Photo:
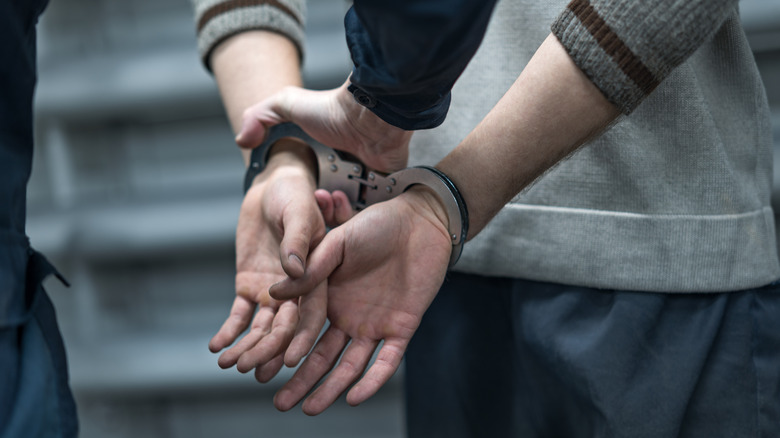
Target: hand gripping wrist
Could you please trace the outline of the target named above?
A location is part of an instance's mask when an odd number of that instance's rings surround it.
[[[286,137],[300,138],[311,147],[317,158],[318,169],[317,182],[318,187],[330,191],[340,190],[346,194],[354,210],[358,211],[376,203],[391,199],[405,191],[413,185],[420,184],[427,186],[441,199],[448,217],[448,230],[453,246],[449,266],[453,266],[459,258],[468,232],[468,213],[464,199],[455,185],[444,173],[433,167],[425,166],[407,168],[388,175],[367,169],[357,158],[349,154],[329,148],[313,139],[294,123],[284,123],[271,128],[266,140],[252,151],[250,162],[244,181],[244,192],[248,191],[255,177],[264,170],[270,149],[279,140]]]

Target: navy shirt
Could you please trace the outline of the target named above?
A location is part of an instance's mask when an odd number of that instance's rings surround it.
[[[347,42],[354,66],[349,89],[359,103],[369,108],[382,119],[395,126],[408,130],[433,128],[444,122],[449,106],[451,89],[475,53],[483,38],[496,0],[410,0],[406,1],[356,0],[345,17]]]
[[[45,7],[48,0],[0,1],[0,26],[2,38],[0,45],[0,122],[0,327],[14,324],[25,311],[24,293],[27,286],[28,257],[32,254],[25,232],[26,200],[26,189],[32,166],[33,142],[33,111],[32,106],[36,77],[36,26],[39,15]]]

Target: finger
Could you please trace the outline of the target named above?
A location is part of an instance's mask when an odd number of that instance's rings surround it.
[[[344,192],[340,191],[333,191],[334,215],[334,220],[336,225],[340,225],[348,221],[352,217],[354,213],[351,206],[350,202],[347,196]]]
[[[327,226],[334,228],[344,223],[352,217],[354,213],[348,197],[343,191],[335,191],[331,194],[325,190],[321,189],[314,192],[324,220]]]
[[[349,405],[356,406],[363,402],[375,394],[394,374],[400,365],[409,340],[386,340],[379,352],[375,361],[366,373],[360,380],[348,393],[346,398]]]
[[[321,331],[326,321],[327,303],[327,288],[326,283],[321,283],[313,292],[300,298],[298,309],[300,320],[295,334],[284,356],[285,365],[292,367],[296,366],[305,355],[310,351]]]
[[[335,229],[326,235],[320,244],[314,249],[309,258],[308,265],[303,275],[299,278],[287,278],[271,286],[268,293],[275,299],[280,300],[296,298],[307,294],[314,290],[316,286],[326,280],[330,275],[341,263],[343,259],[343,234],[338,231],[341,229]]]
[[[260,145],[265,138],[267,129],[275,125],[280,123],[285,120],[277,112],[272,109],[276,105],[276,102],[280,97],[279,93],[264,101],[246,109],[242,115],[242,126],[240,131],[235,140],[238,145],[243,148],[254,148]]]
[[[278,355],[266,363],[262,365],[255,369],[255,379],[260,383],[265,383],[269,382],[272,378],[276,376],[282,367],[283,363],[283,355]]]
[[[279,411],[287,411],[297,404],[314,386],[320,379],[328,373],[335,363],[348,341],[348,337],[343,331],[330,327],[324,334],[290,380],[277,392],[274,398],[274,404]]]
[[[353,383],[362,375],[378,343],[370,340],[357,340],[353,339],[337,366],[320,386],[307,398],[302,407],[305,414],[310,415],[316,415],[322,412],[335,402],[338,397]]]
[[[242,297],[236,296],[229,315],[215,336],[209,341],[209,348],[211,352],[215,353],[220,351],[234,342],[237,337],[247,328],[254,312],[255,307],[255,303]]]
[[[273,323],[270,331],[261,338],[249,349],[240,354],[237,363],[237,371],[244,373],[268,362],[285,350],[289,344],[293,337],[298,320],[297,304],[292,301],[285,301],[279,308],[273,318]]]
[[[304,275],[306,260],[313,240],[315,232],[320,224],[319,217],[308,215],[302,209],[296,208],[287,208],[282,219],[283,229],[283,236],[280,245],[280,256],[282,267],[286,274],[292,278],[299,278]]]
[[[236,364],[242,354],[254,346],[265,336],[270,332],[273,319],[276,312],[271,308],[261,306],[258,310],[253,321],[251,330],[233,346],[222,354],[218,360],[218,365],[223,369],[231,367]]]
[[[322,189],[317,189],[314,193],[315,198],[326,225],[331,226],[331,224],[334,220],[334,210],[333,201],[331,193],[326,190]]]
[[[240,131],[234,140],[240,147],[250,149],[257,147],[263,142],[266,134],[266,127],[254,114],[253,108],[249,108],[243,115],[242,122],[242,126]]]

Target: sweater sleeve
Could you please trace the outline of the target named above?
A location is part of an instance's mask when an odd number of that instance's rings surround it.
[[[349,88],[356,100],[388,123],[406,130],[427,129],[441,124],[446,116],[450,101],[450,90],[473,56],[481,43],[489,22],[496,0],[412,0],[398,1],[376,0],[357,0],[345,16],[347,42],[354,65]]]
[[[625,114],[629,114],[669,75],[672,70],[694,53],[696,49],[713,36],[730,15],[737,13],[738,0],[572,0],[552,26],[552,31],[560,41],[578,66],[602,92],[608,100],[614,104]]]
[[[209,57],[216,46],[229,37],[244,31],[253,30],[267,30],[279,33],[289,38],[296,46],[302,58],[304,53],[304,25],[306,18],[306,0],[190,0],[194,9],[199,53],[202,61],[207,69],[211,70]]]

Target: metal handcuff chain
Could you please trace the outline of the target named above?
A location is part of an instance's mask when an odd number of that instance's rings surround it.
[[[448,218],[448,230],[453,246],[449,263],[450,268],[459,260],[468,232],[468,211],[462,195],[450,178],[438,169],[428,166],[411,167],[389,174],[370,170],[354,156],[328,147],[315,140],[294,123],[284,123],[272,127],[263,143],[253,150],[244,180],[244,193],[248,191],[255,177],[265,169],[269,152],[274,144],[281,139],[290,137],[302,140],[312,149],[317,158],[318,168],[318,187],[331,192],[339,190],[345,193],[354,211],[359,211],[371,205],[391,199],[417,184],[426,185],[443,201]]]

